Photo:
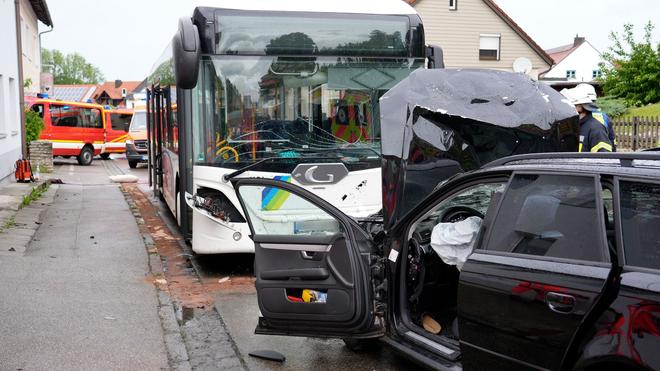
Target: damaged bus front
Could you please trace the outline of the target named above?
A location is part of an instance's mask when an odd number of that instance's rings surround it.
[[[521,74],[490,70],[437,70],[417,70],[385,94],[380,100],[382,135],[383,214],[386,228],[392,225],[444,180],[457,173],[476,169],[493,160],[510,155],[541,152],[577,151],[579,126],[577,113],[572,105],[560,94],[548,86],[533,80]]]

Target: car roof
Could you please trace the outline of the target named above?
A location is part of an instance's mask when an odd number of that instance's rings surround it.
[[[652,179],[660,181],[660,153],[654,152],[578,153],[545,153],[518,155],[502,158],[485,165],[479,170],[484,172],[501,171],[525,171],[572,172]]]

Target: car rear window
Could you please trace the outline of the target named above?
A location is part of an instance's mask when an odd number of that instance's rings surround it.
[[[595,179],[591,177],[560,175],[539,175],[519,174],[514,177],[505,194],[492,229],[486,250],[559,258],[593,261],[606,261],[606,250],[603,243],[602,232],[603,218],[597,211]]]
[[[621,218],[626,264],[629,265],[660,270],[660,185],[655,184],[621,181],[620,188]]]

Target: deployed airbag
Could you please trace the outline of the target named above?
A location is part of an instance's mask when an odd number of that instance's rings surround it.
[[[461,221],[453,223],[439,223],[433,228],[431,238],[431,246],[438,256],[448,265],[455,265],[460,270],[473,250],[477,235],[481,226],[482,220],[481,218],[474,216]]]

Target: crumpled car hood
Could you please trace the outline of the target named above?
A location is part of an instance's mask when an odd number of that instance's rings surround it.
[[[579,127],[577,111],[562,95],[546,85],[533,80],[522,74],[491,70],[464,70],[432,69],[417,70],[386,93],[380,100],[381,132],[383,163],[383,208],[385,228],[393,224],[433,191],[437,184],[457,173],[476,169],[493,160],[510,155],[538,152],[577,151]]]

